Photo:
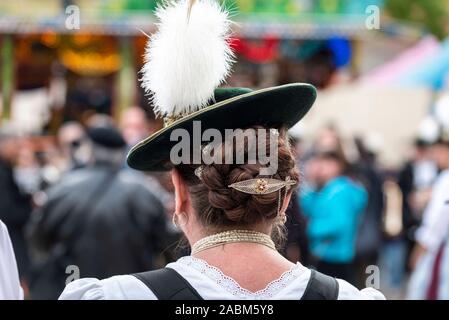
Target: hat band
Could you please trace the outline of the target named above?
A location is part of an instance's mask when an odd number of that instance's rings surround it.
[[[188,113],[184,114],[168,116],[164,117],[163,121],[164,123],[164,128],[168,127],[174,123],[176,121],[181,119],[186,116],[190,114],[191,113]]]

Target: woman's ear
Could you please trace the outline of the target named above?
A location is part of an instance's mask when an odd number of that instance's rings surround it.
[[[175,192],[175,214],[179,214],[187,212],[187,208],[189,200],[189,198],[186,185],[178,171],[174,168],[171,172],[172,182],[174,186]]]
[[[291,199],[292,193],[293,192],[288,192],[286,195],[282,204],[281,211],[283,213],[285,213],[287,209]]]

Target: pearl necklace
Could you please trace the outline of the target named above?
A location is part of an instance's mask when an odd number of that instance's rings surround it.
[[[191,253],[192,255],[207,249],[230,243],[245,242],[256,243],[264,245],[276,251],[275,245],[270,236],[263,233],[258,232],[249,230],[231,230],[212,235],[201,239],[195,243],[192,247]]]

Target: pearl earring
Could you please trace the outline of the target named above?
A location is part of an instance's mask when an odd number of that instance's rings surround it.
[[[186,213],[182,212],[178,214],[174,213],[173,212],[172,219],[172,223],[179,229],[180,229],[179,216],[177,215],[182,215],[186,216]]]
[[[172,223],[178,228],[179,228],[178,219],[177,215],[178,214],[174,213],[172,215]]]

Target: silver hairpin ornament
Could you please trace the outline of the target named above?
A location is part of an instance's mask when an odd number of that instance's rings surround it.
[[[235,183],[228,185],[228,187],[249,194],[267,194],[278,191],[285,187],[288,192],[289,188],[297,183],[288,176],[287,175],[285,181],[277,179],[267,178],[258,178],[246,180]],[[194,174],[202,181],[203,168],[202,164],[194,170]]]
[[[276,179],[266,178],[261,178],[251,179],[231,184],[227,187],[249,194],[267,194],[272,193],[278,191],[286,186],[286,190],[297,183],[293,179],[292,181],[290,177],[286,177],[285,181]]]
[[[194,174],[202,181],[203,166],[201,165],[194,170]]]
[[[206,154],[210,154],[211,149],[212,151],[213,146],[210,142],[209,144],[204,145],[202,149],[202,154],[204,155]]]

